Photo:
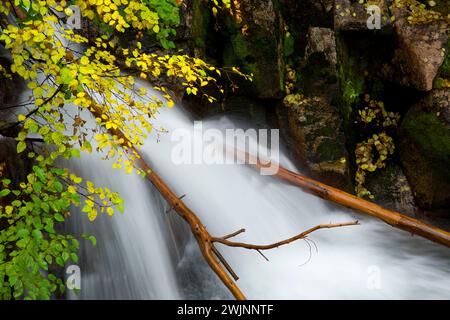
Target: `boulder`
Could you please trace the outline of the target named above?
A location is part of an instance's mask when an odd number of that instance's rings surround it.
[[[361,4],[357,1],[345,0],[336,0],[334,8],[334,26],[336,31],[369,31],[368,21],[371,16],[368,12],[368,7],[371,5],[376,5],[380,10],[380,29],[385,29],[390,28],[390,17],[388,5],[390,4],[385,0],[374,0]]]
[[[374,195],[373,201],[386,208],[412,216],[421,213],[415,202],[412,190],[408,181],[400,165],[393,161],[389,161],[386,167],[382,170],[377,171],[374,173],[369,173],[366,177],[365,187]]]
[[[303,56],[303,55],[307,41],[307,37],[310,27],[333,28],[333,10],[334,0],[323,0],[319,1],[315,0],[278,0],[280,10],[292,36],[294,41],[293,50],[296,56]]]
[[[314,54],[322,54],[325,60],[328,64],[331,72],[336,73],[337,58],[334,31],[329,28],[314,27],[310,27],[309,30],[307,39],[308,39],[306,48],[305,53],[305,60],[307,60]]]
[[[450,90],[438,89],[432,91],[423,99],[408,111],[400,126],[398,144],[401,161],[419,207],[430,210],[441,209],[450,209]]]
[[[348,155],[345,144],[345,137],[341,129],[341,121],[338,111],[321,97],[307,98],[299,94],[293,94],[286,97],[283,102],[283,108],[287,108],[287,115],[288,131],[292,141],[290,144],[294,154],[301,164],[306,167],[312,177],[331,185],[350,192],[352,189],[349,167]]]
[[[411,14],[406,8],[393,8],[393,14],[396,18],[394,26],[398,44],[391,61],[385,64],[380,72],[386,80],[392,81],[404,86],[409,86],[421,91],[430,91],[433,87],[433,83],[439,72],[440,67],[444,61],[449,34],[449,24],[446,20],[432,21],[428,23],[412,24],[408,20]]]
[[[217,50],[221,47],[215,43],[218,38],[214,28],[214,20],[211,9],[210,9],[205,1],[201,0],[185,0],[183,6],[180,7],[180,14],[181,20],[180,25],[177,29],[176,43],[178,48],[182,48],[191,55],[204,59],[205,58],[215,58],[218,54]]]
[[[293,154],[312,177],[331,185],[352,192],[352,187],[349,166],[349,159],[346,149],[346,140],[342,130],[342,125],[339,112],[335,106],[337,99],[338,90],[336,74],[336,50],[334,32],[330,28],[316,27],[310,27],[308,32],[304,56],[301,63],[300,78],[302,93],[295,93],[287,95],[280,106],[278,112],[283,133],[288,137],[288,143]]]
[[[323,98],[329,103],[334,104],[337,99],[338,90],[337,73],[337,59],[335,38],[333,30],[329,28],[315,27],[310,27],[307,38],[307,44],[305,50],[305,54],[300,72],[300,83],[304,93],[308,96],[319,96]]]

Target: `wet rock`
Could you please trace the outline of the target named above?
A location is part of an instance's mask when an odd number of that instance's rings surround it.
[[[419,207],[430,210],[450,208],[450,90],[440,89],[433,91],[409,110],[401,124],[399,131],[399,148],[401,161]]]
[[[312,177],[331,185],[348,191],[352,191],[348,162],[348,156],[345,145],[345,138],[341,129],[341,121],[337,110],[323,99],[318,97],[310,98],[306,98],[299,94],[287,96],[283,102],[283,107],[287,109],[287,120],[289,133],[292,139],[291,148],[295,156],[299,159],[301,164],[307,168]]]
[[[289,137],[288,144],[294,155],[302,166],[306,168],[312,177],[331,185],[348,191],[352,191],[345,137],[341,128],[341,119],[336,104],[338,91],[336,73],[336,50],[334,32],[330,28],[310,27],[308,33],[304,57],[301,64],[300,79],[302,94],[298,93],[289,94],[284,99],[278,111],[283,133]]]
[[[215,58],[219,55],[218,50],[222,47],[217,43],[218,35],[214,27],[215,21],[211,11],[206,2],[202,0],[187,0],[180,8],[180,16],[181,20],[180,25],[177,29],[176,43],[178,48],[182,48],[189,54],[203,59],[208,58],[208,59]]]
[[[311,27],[333,28],[333,10],[334,0],[324,0],[320,1],[314,0],[278,0],[280,9],[287,26],[288,26],[290,35],[292,36],[292,46],[293,58],[303,57],[307,41],[307,37]]]
[[[422,91],[430,91],[433,87],[433,82],[438,74],[440,66],[443,64],[446,52],[445,48],[448,41],[449,33],[449,25],[445,20],[415,25],[408,22],[409,13],[403,8],[396,8],[392,11],[396,19],[395,24],[395,31],[397,36],[398,44],[392,60],[383,67],[381,72],[386,79],[400,84],[400,85],[413,87]]]
[[[408,181],[400,165],[390,160],[385,168],[374,173],[369,173],[366,177],[366,181],[365,186],[371,191],[374,196],[373,201],[386,208],[412,216],[413,216],[420,212],[414,200],[414,196]]]
[[[311,27],[308,33],[307,42],[304,59],[300,73],[301,80],[300,81],[303,92],[309,97],[319,96],[323,98],[330,104],[335,104],[338,92],[337,69],[336,70],[337,61],[336,46],[334,32],[330,28]]]
[[[336,73],[336,65],[337,61],[336,48],[335,40],[334,31],[328,28],[310,27],[308,34],[308,40],[305,52],[305,59],[308,60],[313,54],[317,53],[321,53],[324,57],[328,64],[332,72]]]
[[[374,1],[370,1],[370,3],[362,4],[355,1],[347,0],[336,0],[334,8],[334,25],[336,31],[367,31],[371,30],[368,26],[368,21],[371,16],[368,12],[368,7],[373,4],[379,8],[380,18],[380,29],[385,29],[390,27],[390,17],[388,7],[388,1],[382,0]],[[375,20],[369,21],[369,25],[375,24]]]
[[[224,16],[220,24],[220,29],[224,38],[224,42],[223,62],[225,66],[235,66],[240,67],[242,71],[249,74],[252,73],[254,78],[253,82],[236,79],[241,91],[250,96],[260,98],[279,98],[283,95],[284,69],[284,23],[280,13],[276,8],[272,0],[242,0],[240,2],[242,13],[242,22],[238,23],[232,18],[228,16]]]

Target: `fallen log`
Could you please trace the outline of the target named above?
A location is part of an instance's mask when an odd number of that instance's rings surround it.
[[[403,214],[390,210],[384,208],[374,203],[355,196],[338,189],[306,177],[302,175],[289,170],[271,161],[270,165],[275,166],[279,168],[275,176],[292,184],[300,187],[305,191],[328,201],[333,202],[369,215],[379,219],[392,226],[422,237],[437,243],[450,247],[450,233],[442,229]],[[267,161],[263,163],[257,158],[243,151],[236,150],[236,153],[239,158],[249,164],[261,169],[268,166]]]

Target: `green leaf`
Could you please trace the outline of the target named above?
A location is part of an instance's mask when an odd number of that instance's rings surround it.
[[[19,143],[18,141],[17,148],[17,153],[19,153],[23,152],[26,148],[27,147],[25,142],[24,141],[20,141]]]
[[[55,260],[55,261],[58,265],[62,267],[64,266],[64,262],[62,258],[58,256]]]
[[[44,172],[42,168],[38,166],[33,166],[33,170],[36,174],[36,175],[42,182],[46,182],[46,177]]]
[[[51,264],[53,260],[53,259],[51,255],[47,255],[46,254],[45,259],[49,265],[50,264]],[[50,279],[50,276],[49,277]]]
[[[12,288],[16,282],[17,282],[18,278],[17,276],[9,276],[9,283]]]
[[[54,217],[56,221],[63,222],[65,220],[63,216],[61,214],[57,213]]]
[[[66,67],[65,67],[63,68],[62,68],[60,73],[61,79],[63,84],[69,84],[73,79],[70,69]]]
[[[39,240],[41,240],[43,237],[42,232],[39,230],[36,229],[32,231],[32,233],[33,237]]]
[[[0,191],[0,197],[4,197],[10,194],[11,192],[11,190],[7,189],[2,189],[4,190]]]
[[[97,242],[96,238],[94,236],[90,236],[87,238],[90,242],[91,240],[92,245],[95,246],[96,246]]]
[[[61,183],[59,181],[55,181],[53,184],[54,188],[59,192],[62,192],[63,191],[63,187]]]
[[[77,254],[73,253],[71,253],[70,256],[71,260],[75,263],[78,263],[78,258]]]
[[[20,248],[24,248],[26,247],[28,243],[28,239],[24,239],[26,238],[22,239],[16,242],[16,245]]]
[[[29,233],[28,229],[19,229],[16,234],[18,236],[16,237],[22,238],[29,235]]]

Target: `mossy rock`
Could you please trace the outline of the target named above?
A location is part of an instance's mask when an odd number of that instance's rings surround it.
[[[401,125],[399,132],[399,142],[400,156],[407,176],[410,182],[418,204],[425,209],[435,209],[450,208],[450,94],[450,90],[441,89],[437,90],[433,90],[430,94],[417,104],[412,107],[405,117]]]
[[[371,192],[374,197],[371,201],[372,201],[386,208],[396,211],[411,215],[413,215],[419,211],[417,206],[415,203],[412,191],[408,181],[400,165],[394,161],[390,160],[387,165],[386,168],[380,169],[372,173],[367,173],[365,187]]]
[[[285,97],[282,108],[287,108],[287,118],[289,135],[291,138],[291,149],[301,165],[305,166],[313,177],[326,183],[344,190],[351,192],[353,188],[351,182],[349,167],[348,154],[346,150],[346,144],[345,137],[341,129],[342,124],[337,110],[323,99],[318,97],[310,98],[305,98],[300,95],[293,95]]]
[[[269,99],[272,98],[281,98],[284,90],[284,41],[285,37],[284,32],[284,23],[280,13],[272,0],[241,0],[242,16],[242,22],[238,23],[231,17],[227,15],[223,16],[220,21],[220,29],[224,39],[223,62],[224,66],[229,67],[235,66],[240,68],[244,73],[253,74],[253,82],[243,81],[238,78],[232,79],[237,82],[240,89],[240,93],[253,97]],[[245,25],[246,31],[242,30]]]

